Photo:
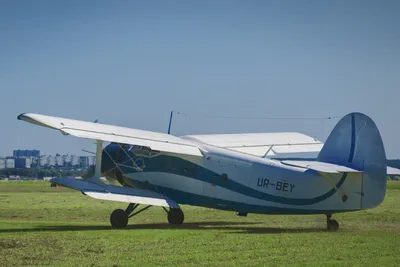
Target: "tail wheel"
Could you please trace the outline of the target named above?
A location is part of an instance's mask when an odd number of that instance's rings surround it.
[[[327,223],[327,228],[329,231],[333,231],[334,232],[338,231],[339,227],[339,223],[335,220],[328,220]]]
[[[182,210],[180,209],[175,208],[171,208],[168,213],[168,222],[171,224],[176,224],[174,225],[181,224],[182,224],[184,220],[184,214]]]

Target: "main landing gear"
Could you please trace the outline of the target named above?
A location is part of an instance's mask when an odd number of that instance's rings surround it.
[[[139,205],[139,204],[130,203],[126,209],[125,210],[119,209],[114,210],[111,214],[110,219],[111,226],[118,229],[125,228],[128,224],[128,219],[146,210],[152,206],[150,205],[149,205],[143,208],[138,211],[134,212]],[[169,223],[171,224],[178,225],[183,223],[184,219],[184,215],[183,211],[179,208],[170,208],[168,211],[167,209],[163,207],[167,214],[167,218]]]
[[[334,231],[334,232],[338,230],[339,228],[339,223],[335,220],[331,219],[332,215],[330,214],[325,215],[327,216],[327,229],[330,231]]]
[[[184,219],[184,214],[182,210],[181,209],[173,208],[168,211],[164,208],[168,215],[167,217],[170,224],[178,225],[183,223]]]

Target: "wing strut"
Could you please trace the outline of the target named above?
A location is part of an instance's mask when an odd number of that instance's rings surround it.
[[[96,147],[96,157],[95,174],[95,178],[100,178],[101,176],[101,167],[102,159],[103,141],[101,140],[97,140]]]
[[[169,124],[168,129],[168,133],[169,135],[171,131],[171,127],[173,115],[173,111],[171,111],[170,116]]]

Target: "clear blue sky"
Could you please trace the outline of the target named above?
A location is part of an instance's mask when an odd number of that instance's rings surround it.
[[[300,117],[319,117],[343,115],[353,111],[364,112],[375,120],[382,133],[388,157],[400,158],[400,107],[400,1],[296,1],[0,1],[0,126],[0,155],[11,155],[13,149],[37,148],[46,153],[69,153],[82,154],[81,148],[94,150],[92,142],[62,135],[55,131],[28,124],[15,119],[20,112],[33,112],[89,120],[98,119],[102,122],[156,131],[166,132],[171,109],[193,114],[236,116]],[[324,141],[337,120],[324,122],[313,121],[222,120],[177,116],[172,128],[174,134],[285,131],[298,131],[313,135]]]

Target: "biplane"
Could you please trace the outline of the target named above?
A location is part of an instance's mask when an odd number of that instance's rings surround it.
[[[180,205],[192,205],[235,212],[238,216],[246,216],[250,213],[267,214],[318,214],[325,215],[327,219],[327,230],[338,231],[339,223],[332,218],[333,214],[373,208],[381,204],[386,194],[387,166],[385,150],[379,130],[371,118],[361,113],[351,113],[345,116],[336,124],[325,143],[304,134],[296,132],[200,135],[180,136],[70,119],[30,113],[25,113],[18,116],[19,120],[58,130],[65,135],[96,140],[97,145],[94,177],[84,180],[53,178],[52,183],[78,190],[91,198],[129,203],[125,209],[116,209],[111,213],[110,222],[113,228],[125,228],[129,219],[153,206],[162,207],[166,212],[169,224],[183,224],[184,214]],[[271,156],[298,152],[317,152],[318,156],[315,161],[299,160],[271,159]],[[106,177],[109,182],[102,182],[99,177]]]

